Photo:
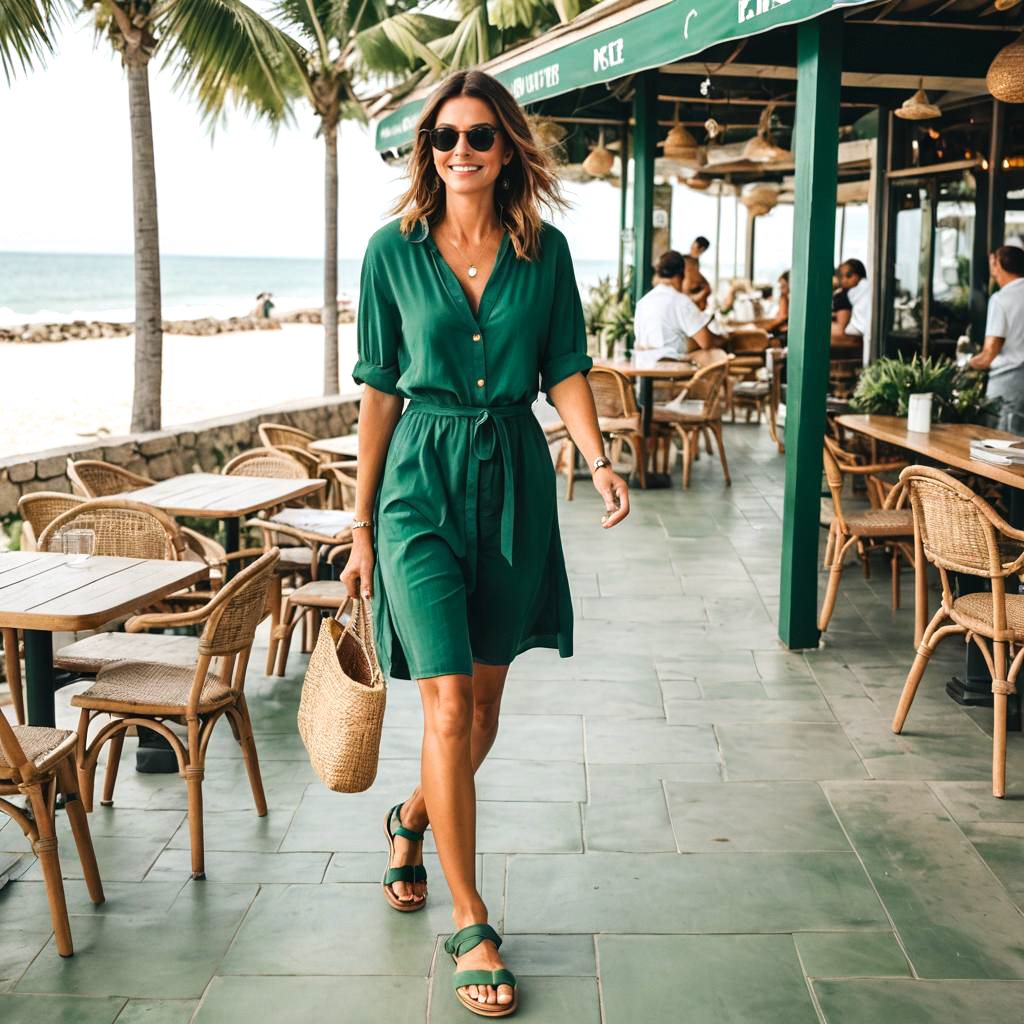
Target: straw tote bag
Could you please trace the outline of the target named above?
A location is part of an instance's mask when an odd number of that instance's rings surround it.
[[[369,609],[363,598],[350,598],[338,609],[337,616],[324,619],[305,674],[298,714],[298,728],[316,774],[329,789],[339,792],[360,792],[369,788],[376,776],[382,723],[386,698],[386,683],[377,659]],[[339,620],[347,608],[351,612],[344,626]]]

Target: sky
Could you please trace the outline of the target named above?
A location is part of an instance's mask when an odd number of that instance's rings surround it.
[[[0,166],[0,251],[126,253],[132,250],[131,161],[126,80],[119,60],[105,41],[95,47],[88,19],[81,19],[61,35],[58,52],[45,69],[19,73],[10,86],[0,81],[0,128],[6,157]],[[320,258],[323,245],[323,145],[316,137],[316,118],[300,105],[296,124],[276,134],[236,112],[211,137],[188,96],[174,91],[171,73],[160,70],[157,62],[150,69],[161,250],[176,254]],[[368,236],[386,219],[386,210],[400,191],[400,170],[386,165],[374,151],[370,129],[348,122],[342,126],[339,162],[339,250],[342,257],[360,258]],[[568,216],[551,218],[564,230],[576,258],[617,259],[619,191],[604,182],[565,186],[574,207]],[[715,200],[677,186],[672,211],[672,245],[685,251],[696,234],[715,238]],[[758,224],[758,279],[770,281],[790,262],[791,211],[781,208]],[[732,268],[733,202],[723,201],[721,266],[724,273]],[[741,261],[745,215],[741,208],[738,235]],[[705,271],[714,264],[714,252],[705,255]]]

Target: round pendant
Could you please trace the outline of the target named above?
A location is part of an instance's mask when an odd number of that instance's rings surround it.
[[[472,278],[476,278],[478,271],[476,267],[471,265],[468,270],[468,275]]]

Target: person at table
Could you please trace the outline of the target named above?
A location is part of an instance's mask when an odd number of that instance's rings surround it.
[[[653,287],[637,303],[634,316],[634,363],[640,369],[650,369],[661,359],[682,359],[690,348],[691,341],[701,348],[723,347],[721,339],[707,328],[712,316],[701,311],[685,292],[685,257],[676,250],[668,250],[661,255],[654,269],[655,275]]]
[[[788,332],[789,294],[790,271],[788,270],[781,274],[778,280],[779,305],[775,316],[760,324],[772,337],[781,340],[784,345]]]
[[[709,283],[700,271],[700,259],[710,246],[709,240],[702,236],[698,236],[691,245],[689,257],[683,257],[686,263],[684,281],[684,292],[700,310],[706,309],[708,299],[711,293],[711,287]]]
[[[833,275],[832,318],[833,323],[840,333],[845,333],[852,313],[852,307],[846,291],[840,284],[840,271],[837,267]]]
[[[848,323],[834,322],[832,327],[831,340],[833,349],[850,350],[851,358],[863,354],[870,342],[871,313],[872,297],[866,269],[859,259],[850,259],[839,265],[840,284],[845,291],[851,308]]]
[[[1005,244],[990,255],[990,272],[999,289],[989,300],[983,350],[971,359],[969,365],[975,369],[988,371],[986,397],[1002,399],[997,428],[1011,430],[1011,415],[1024,416],[1024,249]]]

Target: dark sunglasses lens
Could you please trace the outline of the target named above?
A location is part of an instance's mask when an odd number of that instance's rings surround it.
[[[437,150],[445,152],[452,150],[458,142],[458,134],[455,129],[448,127],[440,127],[430,131],[430,138],[432,146]]]
[[[479,152],[486,152],[493,146],[496,135],[496,131],[492,127],[484,125],[475,127],[469,130],[467,134],[467,141],[472,149]]]

